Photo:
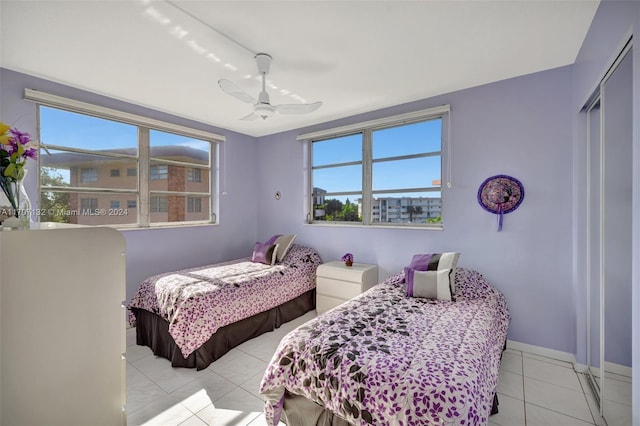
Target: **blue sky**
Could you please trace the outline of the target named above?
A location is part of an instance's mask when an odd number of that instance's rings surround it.
[[[138,143],[138,131],[136,126],[47,107],[40,107],[40,118],[41,128],[40,140],[46,145],[54,145],[93,150],[93,149],[102,150],[128,148],[137,149]],[[209,152],[210,146],[208,142],[160,131],[150,130],[150,146],[166,146],[175,145],[188,146]],[[69,172],[65,170],[58,170],[68,184],[69,181]],[[41,164],[46,167],[46,152],[41,155]],[[60,151],[51,150],[52,154]]]
[[[98,149],[137,148],[137,126],[46,107],[40,107],[41,141],[46,144],[58,145],[86,149]],[[151,146],[161,146],[176,145],[189,146],[208,151],[210,143],[191,138],[160,131],[150,130],[150,137]]]
[[[440,151],[442,119],[434,119],[426,121],[374,131],[372,135],[372,152],[374,160],[384,158],[429,152]],[[373,190],[383,190],[434,186],[432,181],[441,179],[441,156],[439,156],[373,163]],[[357,161],[362,159],[362,135],[356,134],[313,143],[313,163],[315,166]],[[315,170],[313,185],[331,192],[362,191],[362,165],[351,165],[339,167]],[[440,197],[440,192],[422,192],[423,193],[388,194],[388,196]],[[348,196],[353,202],[357,196]],[[345,197],[336,197],[344,201]],[[380,194],[376,196],[384,196],[387,194]]]

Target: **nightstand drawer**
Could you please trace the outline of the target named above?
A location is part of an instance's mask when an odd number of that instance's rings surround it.
[[[346,267],[343,262],[337,261],[321,264],[317,270],[317,276],[328,278],[354,282],[358,283],[367,282],[373,279],[375,281],[377,278],[377,267],[372,267],[372,265],[358,263],[354,263],[352,267]]]
[[[361,292],[361,284],[356,282],[357,283],[317,276],[316,288],[317,294],[329,295],[335,298],[350,299],[360,294]]]
[[[345,300],[339,299],[333,297],[327,296],[320,294],[316,294],[316,309],[318,314],[325,312],[329,310],[346,302]]]

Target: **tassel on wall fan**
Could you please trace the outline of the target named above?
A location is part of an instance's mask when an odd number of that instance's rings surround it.
[[[288,104],[272,105],[268,94],[265,89],[266,77],[269,71],[272,58],[269,54],[259,53],[255,57],[257,63],[258,71],[261,76],[262,90],[259,94],[257,99],[245,92],[232,82],[225,79],[218,80],[219,87],[226,93],[244,102],[252,104],[254,108],[253,112],[241,119],[244,120],[254,120],[258,118],[265,120],[270,117],[276,112],[283,114],[305,114],[310,113],[318,109],[322,104],[322,102],[316,102],[309,104]]]

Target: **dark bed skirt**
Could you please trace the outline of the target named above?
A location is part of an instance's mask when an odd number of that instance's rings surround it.
[[[142,309],[131,309],[136,317],[136,336],[137,344],[150,347],[155,355],[163,357],[171,361],[173,367],[195,368],[199,370],[205,369],[214,361],[221,357],[230,350],[246,341],[273,330],[290,321],[314,309],[316,305],[315,288],[296,298],[272,309],[218,329],[216,333],[204,344],[185,359],[168,331],[169,323],[157,315]]]

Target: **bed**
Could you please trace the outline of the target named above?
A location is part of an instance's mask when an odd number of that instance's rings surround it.
[[[277,263],[269,264],[253,261],[248,258],[161,274],[149,278],[142,282],[137,292],[128,305],[130,312],[130,324],[136,326],[137,345],[149,346],[156,355],[169,359],[173,367],[186,367],[201,370],[236,346],[273,329],[315,308],[315,272],[322,259],[313,248],[291,243],[286,253]]]
[[[497,411],[496,393],[501,355],[504,348],[510,317],[504,296],[475,271],[458,267],[455,271],[455,301],[434,300],[420,297],[408,297],[403,272],[393,275],[370,290],[297,328],[283,338],[263,376],[260,391],[265,399],[265,415],[269,425],[277,425],[279,420],[291,425],[486,425],[490,414]]]

